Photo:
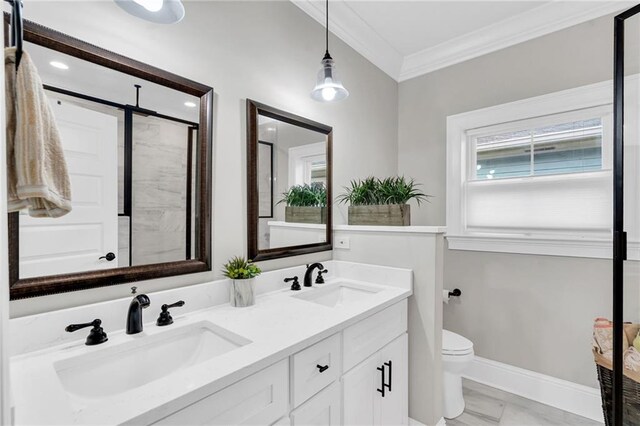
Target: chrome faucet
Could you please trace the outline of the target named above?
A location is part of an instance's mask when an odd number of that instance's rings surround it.
[[[130,304],[127,317],[126,334],[136,334],[143,331],[142,313],[142,309],[147,308],[150,304],[150,300],[148,296],[144,294],[135,295],[136,294],[136,287],[132,287],[132,293],[134,297]]]
[[[324,270],[324,266],[320,263],[317,262],[310,265],[307,265],[307,269],[304,276],[304,286],[307,287],[311,287],[312,285],[312,276],[314,269],[318,268],[320,270]]]

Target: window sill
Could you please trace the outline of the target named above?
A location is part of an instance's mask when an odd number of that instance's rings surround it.
[[[612,239],[558,237],[548,238],[517,236],[483,235],[446,235],[449,249],[454,250],[460,250],[490,252],[539,255],[575,257],[612,259]],[[629,260],[640,260],[640,242],[630,242],[628,244],[628,254]]]

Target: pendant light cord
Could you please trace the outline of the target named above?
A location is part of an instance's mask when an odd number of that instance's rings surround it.
[[[326,0],[326,44],[326,54],[328,55],[328,47],[329,29],[328,30],[329,23],[329,16],[328,12],[329,4],[329,0]]]

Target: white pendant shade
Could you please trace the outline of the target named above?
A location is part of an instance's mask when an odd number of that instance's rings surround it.
[[[181,0],[114,0],[120,7],[132,15],[151,22],[165,24],[169,24],[176,23],[183,19],[185,14],[185,10]]]
[[[331,56],[327,53],[321,62],[322,66],[318,73],[316,84],[310,95],[315,101],[326,102],[338,101],[347,98],[349,94],[348,90],[343,86],[337,75],[335,64]]]

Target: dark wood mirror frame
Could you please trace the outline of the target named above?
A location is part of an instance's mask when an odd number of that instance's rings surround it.
[[[212,134],[213,88],[193,81],[90,44],[28,20],[23,21],[24,41],[42,46],[124,73],[200,98],[198,142],[198,157],[196,169],[196,204],[195,208],[197,233],[195,241],[196,247],[196,259],[145,265],[21,279],[19,277],[19,213],[9,213],[9,274],[10,296],[12,300],[124,283],[207,271],[211,270],[211,218]],[[8,40],[10,15],[5,12],[4,27],[5,41]]]
[[[332,250],[332,127],[268,106],[247,98],[246,104],[247,124],[247,193],[248,201],[247,208],[248,258],[254,261],[259,261],[286,257],[318,252]],[[264,116],[296,126],[308,129],[326,135],[327,151],[327,209],[326,242],[299,245],[260,250],[258,246],[258,228],[259,210],[258,187],[258,144],[259,140],[258,115]]]

